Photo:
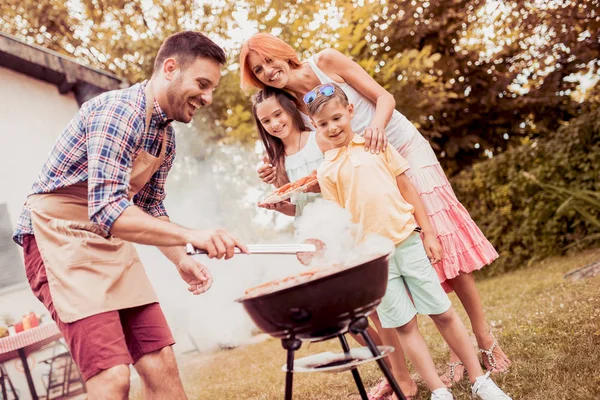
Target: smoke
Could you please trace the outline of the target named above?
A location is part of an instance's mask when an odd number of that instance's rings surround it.
[[[211,260],[202,255],[195,256],[198,261],[209,267],[214,279],[212,289],[197,297],[187,291],[187,285],[180,277],[175,267],[157,248],[148,246],[137,246],[138,252],[151,280],[176,341],[175,350],[179,354],[194,350],[205,352],[241,345],[253,340],[256,330],[243,308],[235,299],[242,297],[246,289],[268,281],[282,278],[306,270],[293,255],[237,255],[230,260]],[[190,228],[203,229],[225,228],[246,243],[292,242],[294,237],[285,229],[286,223],[271,223],[272,212],[257,209],[255,199],[248,199],[248,193],[256,192],[259,185],[254,166],[255,162],[254,155],[241,149],[217,147],[199,154],[188,155],[179,140],[187,138],[178,135],[178,155],[167,183],[167,197],[165,204],[172,221]],[[198,153],[198,148],[203,148],[201,142],[187,148]],[[284,226],[283,230],[274,228],[275,225]],[[263,212],[269,216],[261,218]]]
[[[190,228],[203,229],[225,228],[246,243],[297,243],[309,238],[316,238],[326,243],[326,251],[310,266],[356,265],[390,252],[393,248],[391,241],[375,235],[370,235],[362,240],[362,232],[351,220],[349,213],[333,203],[319,199],[305,208],[303,216],[295,222],[295,235],[292,228],[293,219],[274,212],[257,208],[256,200],[266,188],[262,190],[254,168],[259,156],[237,147],[209,146],[179,127],[183,134],[178,134],[178,156],[168,179],[166,206],[172,221]],[[214,279],[213,287],[203,295],[195,296],[187,291],[187,285],[180,277],[175,267],[154,247],[136,246],[159,298],[162,307],[177,342],[174,350],[179,354],[195,350],[205,352],[242,345],[254,339],[256,328],[237,299],[243,296],[248,288],[296,274],[307,270],[294,255],[237,255],[230,260],[210,260],[204,255],[195,256],[197,260],[209,267]]]
[[[394,247],[392,241],[384,237],[372,233],[365,235],[361,227],[352,222],[350,213],[335,203],[321,199],[318,199],[304,207],[303,215],[295,222],[297,240],[302,241],[313,238],[325,242],[326,248],[324,252],[312,260],[310,267],[328,267],[332,265],[337,265],[349,267],[357,265],[373,259],[379,256],[390,253]]]

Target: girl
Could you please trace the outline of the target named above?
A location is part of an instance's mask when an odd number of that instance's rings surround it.
[[[273,182],[277,188],[308,175],[319,166],[323,159],[323,155],[318,146],[324,143],[317,143],[316,135],[307,128],[292,99],[285,92],[271,89],[265,89],[254,96],[252,111],[260,138],[266,150],[268,158],[274,166],[275,176]],[[260,205],[264,208],[276,210],[290,216],[298,216],[302,214],[303,207],[311,200],[318,196],[318,193],[305,193],[294,196],[294,202],[286,201],[272,205]],[[318,192],[318,184],[314,190]],[[262,160],[267,162],[267,156]]]
[[[275,172],[273,183],[279,187],[290,181],[294,181],[308,175],[320,165],[324,158],[321,150],[327,142],[307,129],[302,117],[295,104],[292,97],[283,91],[269,88],[265,88],[254,95],[252,111],[259,135],[266,149],[267,154]],[[376,326],[379,335],[370,328],[369,333],[377,343],[380,335],[383,343],[395,347],[396,351],[390,355],[390,360],[392,372],[401,388],[409,400],[416,396],[416,386],[410,377],[397,335],[392,329],[383,329],[376,314],[372,313],[370,317]],[[319,195],[320,190],[317,184],[313,193],[304,193],[295,198],[293,202],[286,201],[273,205],[264,205],[263,208],[273,209],[291,216],[300,216],[305,205]],[[371,391],[370,398],[375,399],[381,398],[383,394],[392,390],[384,379],[375,389]],[[364,345],[358,335],[355,339]]]
[[[306,93],[319,84],[334,82],[341,86],[355,108],[355,117],[352,121],[353,130],[365,137],[365,150],[379,152],[385,149],[388,141],[409,162],[410,170],[406,174],[419,193],[445,253],[442,261],[433,265],[446,292],[454,290],[467,312],[482,355],[482,360],[487,369],[493,372],[506,372],[511,362],[497,344],[486,321],[479,295],[471,272],[480,269],[497,258],[498,254],[476,225],[467,211],[457,199],[430,145],[412,124],[396,110],[394,97],[377,83],[373,78],[357,64],[336,50],[330,49],[324,50],[301,63],[293,48],[281,40],[269,34],[260,33],[253,36],[243,45],[240,55],[240,63],[242,86],[259,88],[272,87],[283,89],[294,97],[296,105],[303,114],[304,121],[308,121],[306,104],[302,101]],[[449,385],[463,378],[464,369],[457,356],[451,353],[449,372],[445,378]],[[272,183],[276,172],[266,164],[258,170],[263,181]]]

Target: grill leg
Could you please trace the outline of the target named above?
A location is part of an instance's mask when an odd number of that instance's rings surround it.
[[[355,367],[350,369],[359,392],[362,400],[368,400],[368,396],[366,392],[365,388],[360,376],[358,369]],[[343,350],[347,357],[350,353],[350,348],[344,335],[342,334],[338,336]]]
[[[285,396],[285,400],[292,400],[293,380],[294,353],[294,352],[301,347],[301,341],[292,337],[290,338],[282,339],[282,344],[283,348],[287,350],[287,369],[286,373]]]
[[[360,334],[364,339],[373,356],[378,356],[381,354],[368,333],[367,329],[368,325],[368,321],[366,317],[363,316],[354,321],[350,325],[350,331],[356,334]],[[377,362],[378,366],[388,381],[394,392],[398,396],[399,400],[406,400],[398,384],[395,380],[389,369],[381,357]]]

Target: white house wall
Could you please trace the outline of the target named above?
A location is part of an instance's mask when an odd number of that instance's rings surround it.
[[[58,136],[79,109],[73,94],[61,95],[55,86],[5,68],[0,67],[0,150],[0,181],[2,185],[0,192],[0,203],[6,203],[11,224],[15,225],[23,204],[34,180],[39,172],[47,155]],[[27,285],[23,284],[8,288],[0,291],[0,316],[7,313],[17,318],[30,311],[46,312],[41,303],[36,300]],[[18,247],[18,253],[22,256],[22,251]]]
[[[0,148],[4,149],[0,158],[0,180],[3,188],[0,192],[0,203],[4,202],[8,204],[9,214],[13,223],[16,223],[20,210],[33,182],[40,170],[47,155],[58,136],[79,109],[73,93],[61,95],[55,86],[5,68],[0,67],[0,144]]]

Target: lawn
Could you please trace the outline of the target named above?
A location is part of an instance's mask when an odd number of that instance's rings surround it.
[[[569,399],[600,399],[600,277],[577,281],[563,279],[565,273],[600,259],[600,248],[575,255],[548,259],[537,264],[499,277],[479,281],[478,285],[489,321],[494,325],[493,332],[513,362],[509,373],[495,377],[497,383],[515,399],[540,400]],[[280,368],[285,363],[285,354],[278,340],[270,339],[261,343],[218,353],[213,355],[184,359],[179,367],[189,399],[223,400],[228,399],[283,399],[284,375]],[[334,399],[357,398],[350,372],[336,374],[295,374],[294,399]],[[420,317],[420,326],[435,360],[440,366],[445,363],[448,352],[430,320]],[[328,350],[339,350],[337,340],[304,346],[298,353],[298,357]],[[373,363],[360,367],[362,378],[368,386],[376,383],[380,375]],[[465,381],[452,390],[457,399],[470,399],[469,384]],[[429,391],[420,383],[420,399],[429,399]],[[464,320],[465,314],[453,294],[452,301]],[[134,383],[132,399],[140,398],[139,387]]]

